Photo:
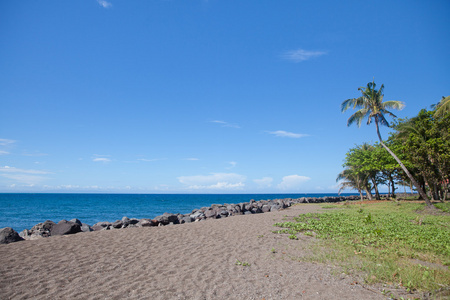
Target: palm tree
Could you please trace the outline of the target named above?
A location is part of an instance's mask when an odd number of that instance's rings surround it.
[[[400,101],[387,101],[383,102],[383,94],[384,84],[377,90],[375,89],[376,85],[373,81],[368,83],[366,87],[361,87],[357,89],[362,93],[362,96],[358,98],[353,98],[345,100],[341,105],[341,111],[344,112],[351,107],[354,109],[359,108],[348,120],[347,127],[356,122],[359,128],[363,119],[368,118],[367,125],[371,125],[372,119],[374,119],[378,136],[380,143],[400,165],[415,187],[420,195],[426,202],[427,206],[434,207],[420,186],[397,156],[385,145],[381,137],[379,129],[380,124],[389,127],[389,124],[383,114],[388,114],[393,117],[397,117],[387,109],[403,109],[404,103]]]
[[[434,114],[435,117],[443,116],[444,115],[448,112],[450,112],[450,96],[446,96],[448,97],[442,97],[441,101],[435,106],[436,110]]]
[[[370,190],[370,184],[366,175],[360,172],[356,172],[353,168],[345,168],[342,172],[338,174],[336,181],[340,181],[340,187],[338,193],[340,195],[341,191],[347,188],[356,189],[360,195],[361,201],[363,201],[363,197],[362,190],[366,191],[370,201],[372,197]]]

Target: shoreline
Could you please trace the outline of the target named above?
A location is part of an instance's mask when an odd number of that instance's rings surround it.
[[[165,213],[152,219],[146,218],[139,219],[124,217],[120,220],[113,221],[102,221],[92,225],[86,224],[77,219],[65,220],[61,220],[57,223],[51,220],[39,223],[29,229],[25,229],[18,234],[12,227],[2,228],[0,243],[7,243],[28,240],[33,240],[53,236],[95,231],[120,229],[125,228],[148,227],[172,225],[203,221],[209,219],[215,219],[226,218],[231,216],[257,214],[276,211],[288,208],[297,203],[331,203],[360,200],[360,196],[351,195],[349,196],[302,197],[295,199],[291,198],[264,200],[252,200],[235,204],[212,204],[211,206],[194,209],[191,213],[185,214]]]
[[[145,227],[119,230],[109,230],[39,239],[21,243],[13,243],[0,246],[0,298],[30,299],[233,299],[386,299],[380,292],[366,287],[358,277],[339,273],[333,266],[304,262],[298,259],[309,252],[308,247],[314,238],[305,236],[298,240],[292,240],[283,235],[272,233],[275,223],[306,213],[322,211],[319,205],[309,204],[290,207],[284,210],[258,214],[238,215],[232,218],[221,218],[211,222],[194,222],[180,226]]]

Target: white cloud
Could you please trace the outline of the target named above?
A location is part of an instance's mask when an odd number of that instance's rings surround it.
[[[100,162],[107,163],[111,161],[111,159],[102,157],[97,157],[99,158],[94,158],[93,161],[96,162]]]
[[[320,51],[310,51],[302,49],[298,49],[296,50],[288,51],[283,54],[282,56],[283,58],[297,63],[300,62],[316,57],[321,56],[326,54],[326,52]]]
[[[212,121],[211,122],[211,123],[215,123],[223,125],[221,126],[223,127],[237,128],[242,128],[239,125],[230,123],[224,121],[218,120],[214,120]]]
[[[47,156],[49,154],[37,152],[33,153],[24,152],[22,155],[24,156],[35,157]]]
[[[17,141],[13,140],[7,139],[0,139],[0,146],[5,147],[5,149],[11,148],[12,144],[13,144]],[[11,153],[5,150],[0,150],[0,155],[7,155]]]
[[[268,133],[274,135],[278,137],[283,137],[296,138],[300,138],[310,136],[307,134],[303,134],[288,132],[280,130],[276,131],[268,131]]]
[[[16,142],[15,140],[5,139],[0,139],[0,146],[4,146],[15,143]]]
[[[200,159],[196,158],[187,158],[183,160],[193,161],[197,161]]]
[[[141,158],[143,159],[138,159],[139,161],[150,162],[165,160],[167,159],[163,158],[149,159],[147,159]]]
[[[23,169],[7,166],[3,166],[5,167],[0,167],[0,172],[3,173],[16,173],[33,174],[50,174],[50,172],[38,170],[27,169]]]
[[[291,175],[283,177],[282,181],[277,187],[282,190],[286,191],[287,190],[298,190],[302,184],[310,180],[311,178],[305,176],[295,175]]]
[[[97,0],[98,4],[102,6],[104,8],[108,8],[112,6],[112,4],[104,0]]]
[[[255,182],[258,186],[259,188],[270,187],[271,187],[273,180],[273,178],[269,177],[264,177],[260,179],[254,179],[253,182]]]
[[[18,183],[25,184],[32,186],[47,179],[46,177],[40,175],[50,174],[50,172],[38,170],[28,169],[23,169],[7,166],[3,166],[5,167],[0,167],[0,176],[17,181]]]
[[[214,174],[206,175],[184,176],[178,177],[179,182],[187,186],[188,189],[199,190],[229,190],[242,189],[245,185],[246,177],[242,175],[233,173],[212,173]]]

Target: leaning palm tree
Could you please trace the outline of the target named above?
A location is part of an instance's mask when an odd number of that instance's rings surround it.
[[[448,112],[450,112],[450,96],[446,96],[448,97],[442,97],[441,101],[435,106],[436,109],[434,115],[436,117],[442,116],[446,114]]]
[[[375,89],[376,85],[373,81],[368,83],[366,87],[361,87],[357,89],[362,93],[362,96],[358,98],[353,98],[345,100],[341,105],[341,111],[344,112],[351,107],[354,109],[359,108],[348,120],[347,127],[356,122],[359,128],[363,120],[367,117],[367,123],[369,126],[373,119],[375,122],[377,133],[380,143],[400,165],[415,187],[420,195],[426,202],[427,206],[433,207],[427,196],[420,186],[397,156],[385,145],[381,137],[379,129],[380,124],[389,127],[389,124],[384,115],[387,114],[393,117],[397,117],[387,109],[403,109],[404,103],[400,101],[387,101],[383,102],[383,94],[384,84],[377,90]]]
[[[337,175],[336,181],[338,182],[340,181],[339,185],[340,187],[338,193],[339,194],[345,189],[349,188],[352,189],[356,189],[360,195],[361,201],[363,201],[363,190],[366,191],[369,200],[372,200],[370,184],[366,174],[356,172],[353,168],[347,168]]]

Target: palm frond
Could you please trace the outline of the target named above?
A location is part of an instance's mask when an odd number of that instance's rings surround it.
[[[363,107],[364,105],[364,101],[361,96],[358,98],[354,98],[348,99],[342,102],[341,107],[341,112],[344,112],[351,107],[354,109],[357,108]]]
[[[418,134],[418,131],[416,127],[412,125],[411,119],[409,122],[403,123],[398,124],[396,128],[398,133],[397,137],[401,139],[405,139],[412,133]]]
[[[393,109],[402,110],[405,106],[404,102],[400,101],[390,100],[391,101],[386,101],[381,104],[382,108],[385,109]]]
[[[380,124],[385,126],[389,127],[389,123],[388,122],[385,118],[383,114],[378,114],[378,119]]]
[[[389,111],[385,109],[383,109],[382,112],[382,114],[388,114],[393,117],[396,118],[397,116],[390,111]]]
[[[445,115],[448,112],[450,112],[450,96],[446,96],[448,97],[443,97],[436,107],[436,112],[435,110],[434,116],[437,117]]]
[[[357,126],[360,127],[363,119],[364,119],[369,112],[369,110],[367,109],[361,109],[357,111],[354,114],[349,117],[347,124],[347,126],[349,126],[356,122]]]

